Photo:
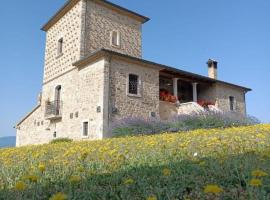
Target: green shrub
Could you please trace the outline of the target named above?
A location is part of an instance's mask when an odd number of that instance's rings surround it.
[[[51,144],[64,143],[70,143],[74,140],[67,138],[58,138],[53,140],[49,143]]]

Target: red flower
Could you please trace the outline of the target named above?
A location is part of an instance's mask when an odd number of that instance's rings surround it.
[[[177,97],[176,97],[172,95],[166,90],[162,90],[164,89],[160,90],[160,99],[161,101],[165,101],[169,102],[174,103],[177,101]]]
[[[197,103],[201,106],[205,108],[209,108],[210,105],[215,105],[213,102],[204,100],[198,100]]]

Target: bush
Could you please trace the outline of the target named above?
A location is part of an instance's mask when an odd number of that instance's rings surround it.
[[[70,143],[74,140],[67,138],[58,138],[53,140],[49,143],[51,144],[64,143]]]
[[[204,113],[199,114],[185,115],[179,115],[166,121],[162,121],[157,119],[149,119],[145,120],[140,118],[126,118],[113,124],[111,127],[111,130],[114,137],[118,137],[134,135],[139,135],[158,134],[166,132],[171,132],[188,131],[197,129],[201,129],[222,128],[243,126],[259,124],[259,120],[253,117],[243,117],[238,114],[234,113],[220,113],[209,111]]]

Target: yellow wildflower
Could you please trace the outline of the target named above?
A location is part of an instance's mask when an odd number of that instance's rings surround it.
[[[150,196],[145,200],[157,200],[157,197],[154,195],[152,195]]]
[[[34,175],[25,175],[27,176],[23,176],[22,179],[23,180],[25,181],[36,182],[38,181],[38,177]]]
[[[252,176],[255,177],[264,177],[269,175],[265,172],[261,170],[255,170],[253,171],[252,172]]]
[[[125,179],[124,182],[125,185],[130,185],[134,183],[134,180],[131,178],[127,178],[129,179]]]
[[[38,169],[43,173],[46,169],[45,165],[43,164],[39,164]]]
[[[52,196],[49,200],[67,200],[68,199],[66,194],[60,192]]]
[[[204,193],[209,193],[218,194],[224,192],[222,191],[224,190],[217,185],[207,185],[204,189]]]
[[[88,155],[88,153],[87,152],[83,152],[81,155],[80,160],[84,161],[87,157]]]
[[[28,176],[29,181],[33,182],[37,182],[38,181],[38,177],[34,175],[29,175],[31,176]]]
[[[164,168],[163,171],[162,171],[164,176],[170,176],[171,174],[171,170],[167,168]]]
[[[15,189],[19,191],[24,191],[26,188],[27,187],[25,183],[21,181],[17,182],[15,185]]]
[[[79,176],[71,176],[69,179],[70,183],[79,183],[81,181],[81,177]]]
[[[258,187],[262,185],[262,181],[259,179],[251,179],[249,183],[251,186]]]

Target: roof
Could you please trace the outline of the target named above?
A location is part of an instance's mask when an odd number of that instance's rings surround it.
[[[227,82],[210,78],[208,77],[193,73],[182,70],[176,68],[161,64],[146,60],[131,56],[113,51],[106,49],[102,48],[102,49],[96,51],[92,53],[78,61],[72,64],[77,67],[82,67],[88,64],[94,60],[99,58],[105,55],[112,55],[127,59],[144,64],[150,65],[159,69],[176,73],[183,75],[183,76],[211,83],[218,83],[241,89],[247,92],[252,90],[251,89],[246,87]]]
[[[42,26],[41,30],[46,31],[50,28],[65,14],[75,5],[81,0],[68,0],[49,20],[49,21]],[[147,17],[130,10],[115,4],[106,0],[90,0],[100,4],[101,5],[106,6],[117,11],[127,14],[137,19],[143,23],[144,23],[150,20],[151,19]]]
[[[30,112],[22,119],[17,123],[16,127],[17,127],[21,124],[31,115],[40,107],[40,105],[36,105],[38,106],[34,107],[34,109]]]

